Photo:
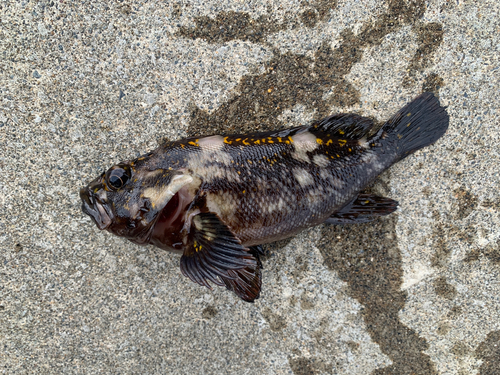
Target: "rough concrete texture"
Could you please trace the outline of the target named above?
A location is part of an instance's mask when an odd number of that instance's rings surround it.
[[[499,168],[500,6],[497,0],[279,1],[176,1],[1,1],[0,68],[0,370],[7,374],[39,373],[305,374],[500,374],[500,181]],[[187,135],[270,129],[305,123],[330,113],[350,111],[383,120],[423,90],[436,92],[451,115],[450,131],[439,141],[388,170],[371,189],[401,202],[397,213],[371,223],[341,227],[319,226],[288,240],[266,246],[262,298],[250,305],[220,287],[211,292],[188,281],[179,273],[179,257],[151,247],[140,247],[99,230],[81,212],[77,189],[115,162],[147,152],[164,138],[175,139]]]

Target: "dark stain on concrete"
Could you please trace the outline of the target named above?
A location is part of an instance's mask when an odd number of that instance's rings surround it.
[[[436,331],[438,335],[442,336],[446,336],[449,332],[453,326],[452,325],[450,322],[446,321],[442,322],[441,321],[438,325],[437,331]]]
[[[311,360],[304,357],[301,357],[293,359],[289,359],[289,363],[292,370],[295,375],[313,375],[317,373],[316,369],[313,366],[313,364]]]
[[[421,72],[431,63],[432,56],[443,40],[443,27],[440,23],[432,22],[433,23],[419,24],[416,28],[418,47],[407,69],[408,73],[406,77],[403,80],[403,86],[410,87],[414,84],[417,73]]]
[[[256,43],[265,43],[267,36],[282,30],[298,28],[301,22],[306,27],[311,28],[316,26],[318,22],[323,21],[327,18],[331,10],[337,6],[337,0],[317,0],[319,1],[304,2],[305,10],[296,17],[289,11],[284,18],[286,22],[279,22],[270,15],[262,15],[254,19],[247,12],[222,11],[214,18],[206,16],[195,17],[195,27],[181,27],[176,35],[193,39],[199,38],[204,39],[210,43],[222,43],[237,39],[240,40],[247,40]],[[177,3],[174,7],[173,15],[177,15],[182,12]]]
[[[258,75],[249,74],[242,78],[234,91],[239,93],[211,114],[193,106],[188,134],[195,135],[237,133],[251,131],[257,131],[281,128],[287,126],[277,119],[285,109],[291,109],[298,104],[304,105],[309,110],[316,110],[316,117],[320,118],[330,114],[331,106],[346,107],[359,103],[359,92],[344,78],[351,70],[353,65],[361,60],[365,48],[371,45],[379,44],[386,35],[397,30],[403,25],[412,24],[424,14],[426,2],[419,0],[406,2],[393,0],[389,2],[387,13],[382,14],[376,21],[365,24],[356,36],[349,28],[342,31],[340,45],[333,51],[326,41],[315,53],[313,58],[288,52],[283,54],[276,51],[274,56],[265,66],[265,73]],[[206,18],[201,17],[195,28],[181,32],[184,37],[203,38],[210,42],[225,40],[230,36],[221,36],[219,31],[208,25]],[[234,14],[234,20],[229,20],[226,13],[221,16],[228,25],[237,21],[241,23],[239,30],[245,30],[244,26],[249,20],[248,15]],[[320,5],[315,8],[320,16],[326,17],[332,2],[316,2]],[[235,31],[230,38],[251,38],[250,33]],[[333,88],[332,94],[323,99],[323,95]],[[216,22],[222,23],[222,18]]]
[[[481,256],[485,257],[496,265],[500,265],[500,239],[496,242],[490,243],[484,247],[475,249],[470,252],[463,261],[470,262],[479,260]]]
[[[481,206],[485,208],[490,208],[496,211],[500,211],[500,200],[484,199],[486,200],[482,201]]]
[[[309,310],[313,309],[315,305],[313,297],[305,293],[303,295],[302,293],[300,300],[301,304],[301,308],[304,310]]]
[[[431,258],[431,265],[434,267],[444,267],[446,264],[451,251],[448,246],[446,240],[446,234],[444,226],[442,223],[439,212],[434,210],[433,215],[436,224],[433,233],[434,250],[434,254]]]
[[[274,313],[273,313],[271,309],[267,307],[265,307],[262,311],[263,316],[270,326],[271,330],[275,332],[279,332],[287,326],[286,321],[286,319],[278,314]]]
[[[359,343],[352,341],[347,341],[346,344],[348,348],[349,348],[351,352],[355,352],[359,349],[360,345]]]
[[[294,375],[312,375],[322,373],[331,373],[332,365],[324,361],[317,358],[296,357],[296,358],[289,357],[289,363]]]
[[[470,215],[470,214],[474,209],[477,205],[477,198],[468,190],[462,186],[454,191],[454,196],[457,201],[455,206],[457,211],[455,216],[459,220],[463,219]]]
[[[452,285],[448,283],[445,277],[438,277],[438,278],[434,280],[434,287],[436,294],[442,297],[447,299],[452,300],[456,297],[457,291],[456,293],[456,288]]]
[[[299,284],[302,279],[304,274],[308,269],[308,265],[306,261],[304,260],[302,256],[298,256],[295,260],[295,267],[291,272],[292,277],[293,277],[295,282]]]
[[[214,306],[208,305],[202,312],[202,317],[205,319],[210,319],[214,317],[217,313],[218,312],[217,310]]]
[[[290,53],[281,53],[275,50],[273,58],[265,64],[265,72],[261,74],[253,73],[242,77],[234,91],[235,95],[211,114],[193,106],[188,135],[222,134],[260,131],[283,128],[288,125],[277,119],[286,110],[290,110],[299,104],[311,111],[316,110],[316,119],[328,115],[332,106],[346,107],[359,103],[359,92],[344,78],[361,59],[366,47],[380,44],[385,36],[398,30],[405,25],[416,25],[425,12],[425,0],[389,0],[386,12],[373,21],[367,22],[356,35],[349,29],[342,30],[340,44],[333,50],[327,41],[317,49],[312,57]],[[349,293],[365,307],[362,312],[367,329],[373,340],[379,344],[382,351],[391,358],[393,364],[385,368],[375,370],[373,374],[437,374],[428,355],[423,353],[428,347],[426,341],[399,321],[398,313],[404,305],[407,294],[400,290],[402,274],[401,257],[395,241],[396,215],[370,223],[343,227],[325,226],[319,248],[328,267],[336,272],[349,286]],[[332,2],[324,1],[313,4],[309,3],[300,16],[300,20],[293,19],[288,23],[270,26],[259,25],[266,17],[252,21],[246,14],[233,14],[229,20],[227,12],[211,20],[201,17],[194,28],[181,30],[183,36],[193,38],[203,38],[210,42],[220,42],[235,39],[264,41],[264,34],[273,32],[282,28],[297,27],[297,21],[308,27],[317,26],[329,13]],[[437,24],[425,24],[418,29],[420,56],[415,55],[410,65],[413,70],[424,69],[430,61],[428,55],[434,52],[442,39],[442,28]],[[294,374],[311,374],[332,369],[330,365],[318,362],[315,358],[289,357],[289,362]],[[286,325],[285,319],[266,308],[262,313],[273,331],[281,331]],[[437,92],[442,83],[438,76],[430,75],[423,85],[423,89]],[[223,26],[222,21],[226,22],[224,34],[213,25]],[[267,245],[266,250],[279,250],[276,244]],[[290,303],[294,305],[299,301],[293,296]],[[240,30],[235,30],[234,25],[239,25]],[[332,94],[323,98],[332,89]],[[322,9],[318,4],[325,4]]]
[[[457,305],[451,308],[447,315],[450,319],[455,319],[459,317],[462,313],[463,311],[462,307]]]
[[[264,42],[269,34],[285,29],[286,26],[277,22],[267,15],[263,15],[256,19],[252,19],[248,13],[230,11],[226,12],[220,12],[215,19],[205,16],[195,18],[195,28],[181,27],[178,32],[178,36],[186,37],[194,39],[199,38],[204,39],[211,43],[221,43],[236,39],[243,40],[247,40],[255,43]]]
[[[483,362],[479,370],[479,375],[500,375],[500,331],[493,331],[488,334],[486,338],[477,348],[475,352],[477,358],[481,359]]]
[[[457,356],[462,358],[466,356],[470,353],[470,349],[469,348],[466,344],[462,342],[457,342],[451,349],[451,353],[452,353]]]
[[[405,304],[406,292],[401,291],[402,276],[401,255],[396,243],[395,233],[396,215],[378,219],[370,223],[346,226],[324,226],[322,239],[318,246],[328,267],[336,271],[341,279],[348,283],[350,295],[364,305],[362,313],[367,329],[372,339],[379,344],[381,351],[392,360],[393,364],[385,368],[375,370],[372,374],[436,374],[436,370],[428,355],[423,353],[428,347],[426,341],[400,322],[398,314]],[[376,191],[379,195],[387,195],[388,192]],[[375,190],[382,190],[380,183]]]
[[[435,73],[431,73],[426,77],[422,86],[422,92],[433,92],[438,98],[439,96],[439,89],[444,86],[444,81],[440,76]]]

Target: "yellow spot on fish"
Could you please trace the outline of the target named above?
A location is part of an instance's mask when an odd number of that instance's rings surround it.
[[[236,172],[239,174],[241,174],[241,172],[239,171]]]
[[[184,149],[185,148],[184,144],[180,144],[181,148]]]
[[[246,192],[246,190],[243,190],[242,193],[245,194]]]
[[[253,143],[258,144],[260,145],[260,140],[257,140]]]
[[[411,123],[410,121],[407,125],[408,128],[411,124]]]
[[[353,150],[350,148],[348,148],[348,151],[351,152]]]
[[[279,143],[280,142],[281,143],[282,142],[282,138],[281,137],[277,137]]]
[[[198,143],[191,141],[189,141],[188,144],[195,146],[199,146]]]
[[[263,137],[262,142],[265,143],[266,139],[264,138]]]
[[[247,146],[248,145],[249,145],[251,144],[245,141],[249,138],[245,138],[242,142],[243,144]]]
[[[272,143],[270,144],[275,143],[271,140],[268,140],[268,143]]]
[[[291,136],[288,136],[288,138],[291,144],[292,142],[293,144],[293,138],[292,140]]]
[[[398,139],[402,139],[404,137],[400,134],[397,134]]]
[[[316,142],[320,145],[324,144],[323,143],[323,140],[319,139],[321,138],[316,138]]]
[[[332,142],[333,144],[333,139],[332,141],[331,139],[327,141],[326,146],[329,146]]]
[[[343,139],[339,139],[339,143],[340,147],[343,147],[346,143],[347,141]]]
[[[408,117],[411,116],[411,112],[407,114]]]
[[[340,155],[339,154],[335,155],[339,158],[340,158]]]
[[[237,138],[236,140],[237,142],[241,141],[241,138]]]
[[[228,137],[226,137],[228,136],[224,137],[224,143],[231,144],[232,144],[232,141],[228,141]]]
[[[339,133],[342,135],[346,134],[345,133],[344,131],[339,129]]]

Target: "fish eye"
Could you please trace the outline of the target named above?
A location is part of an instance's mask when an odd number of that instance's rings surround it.
[[[115,166],[109,170],[106,176],[106,181],[108,186],[113,190],[117,190],[124,186],[130,178],[130,170],[126,167]]]

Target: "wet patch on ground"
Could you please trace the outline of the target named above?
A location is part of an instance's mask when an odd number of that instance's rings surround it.
[[[466,256],[465,261],[468,262],[476,261],[483,257],[488,259],[495,264],[500,266],[500,240],[489,244],[483,247],[474,249]]]
[[[394,362],[391,366],[375,370],[373,374],[437,374],[429,355],[423,353],[429,346],[417,333],[400,322],[398,313],[404,306],[407,295],[401,288],[403,273],[401,255],[397,244],[395,232],[397,217],[393,215],[378,219],[370,223],[346,226],[324,226],[322,239],[318,246],[328,267],[337,272],[340,278],[349,284],[349,294],[363,305],[362,313],[367,329],[373,341],[379,344],[382,352]]]
[[[408,2],[394,1],[389,2],[387,12],[379,16],[375,21],[366,23],[357,34],[348,28],[342,31],[340,44],[333,50],[326,41],[312,57],[291,53],[280,53],[274,50],[274,57],[266,63],[264,74],[250,74],[243,76],[234,91],[238,94],[211,114],[193,105],[188,132],[190,136],[214,134],[242,133],[252,131],[261,131],[286,127],[278,118],[285,110],[291,110],[297,104],[303,105],[308,110],[315,111],[316,119],[329,115],[331,106],[346,107],[359,103],[359,93],[344,77],[350,72],[353,66],[361,60],[365,48],[372,45],[380,44],[384,37],[398,30],[405,25],[413,25],[425,12],[425,2],[420,0]],[[210,42],[225,41],[234,38],[251,38],[246,34],[242,37],[239,32],[226,30],[222,32],[211,25],[222,25],[223,19],[227,26],[239,22],[242,26],[259,22],[252,22],[247,14],[234,14],[234,20],[228,19],[226,12],[219,20],[215,19],[208,26],[206,17],[199,17],[195,28],[181,30],[182,36],[190,38],[202,38]],[[333,3],[324,1],[323,6],[314,8],[318,14],[327,14]],[[432,53],[434,49],[424,48],[421,53]],[[294,21],[288,23],[278,27],[293,27]]]
[[[454,196],[456,199],[456,218],[459,220],[463,219],[470,215],[476,206],[477,204],[477,198],[469,190],[464,187],[460,187],[454,191]]]
[[[479,375],[495,375],[499,374],[500,370],[500,331],[493,331],[488,334],[486,338],[478,347],[475,352],[477,358],[481,359],[483,362],[479,370]]]
[[[322,373],[327,373],[331,371],[331,366],[325,362],[315,358],[311,358],[299,357],[294,358],[290,357],[289,359],[289,363],[294,375],[312,375]]]
[[[444,86],[444,81],[439,75],[435,73],[431,73],[426,77],[422,86],[422,92],[433,92],[438,98],[439,96],[439,89]]]
[[[434,289],[437,295],[447,299],[452,300],[454,299],[457,293],[456,288],[452,285],[448,283],[445,277],[438,277],[438,278],[434,280]]]
[[[421,24],[415,27],[415,30],[417,34],[418,42],[418,47],[413,57],[408,66],[407,70],[408,74],[403,80],[403,86],[408,87],[412,86],[415,82],[417,73],[421,73],[424,69],[430,65],[432,57],[434,53],[441,43],[443,39],[443,33],[444,35],[443,27],[440,23],[432,22],[433,23]]]
[[[269,308],[267,307],[262,310],[262,313],[265,319],[268,323],[272,331],[277,332],[281,331],[283,329],[287,326],[286,319],[280,315],[272,312],[273,311]]]

